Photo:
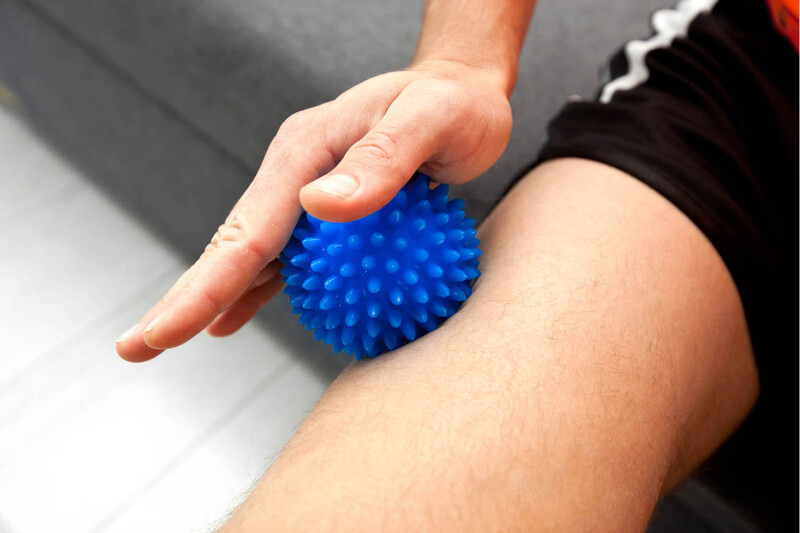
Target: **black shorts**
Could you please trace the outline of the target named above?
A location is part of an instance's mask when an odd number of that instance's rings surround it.
[[[609,63],[609,82],[602,86],[596,100],[569,102],[549,125],[549,139],[539,155],[539,162],[561,157],[578,157],[599,161],[622,170],[652,187],[685,213],[711,241],[731,273],[742,299],[759,370],[762,393],[757,407],[735,439],[703,471],[721,492],[749,507],[763,525],[797,524],[798,313],[798,56],[791,43],[774,30],[764,0],[721,0],[708,10],[697,10],[698,5],[714,3],[688,0],[673,9],[654,14],[652,38],[627,44]]]

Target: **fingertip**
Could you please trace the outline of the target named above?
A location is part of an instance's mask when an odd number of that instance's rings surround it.
[[[117,351],[118,356],[125,361],[131,363],[141,363],[149,361],[161,354],[165,350],[153,350],[148,353],[139,353],[134,355],[121,353],[119,349]]]
[[[243,324],[233,328],[228,322],[221,317],[217,320],[216,320],[210,325],[205,330],[208,335],[215,338],[223,338],[231,335],[240,329]]]
[[[206,332],[212,337],[219,338],[230,336],[238,331],[250,320],[257,314],[261,306],[256,303],[250,302],[241,302],[236,306],[231,308],[219,316],[206,328]]]
[[[155,350],[163,350],[177,347],[187,342],[197,334],[203,331],[219,313],[215,307],[209,307],[207,313],[186,311],[187,308],[195,307],[183,304],[171,307],[149,323],[142,333],[142,342],[149,348]]]
[[[118,339],[115,344],[116,351],[119,357],[127,362],[136,363],[144,362],[153,359],[165,350],[151,348],[145,344],[142,337],[138,332],[138,328],[134,328],[134,331],[129,333],[127,338]]]
[[[305,186],[304,189],[310,190],[327,197],[334,199],[345,200],[352,197],[358,192],[360,185],[359,181],[353,176],[346,174],[337,173],[335,174],[324,176]]]
[[[300,191],[300,202],[304,210],[310,214],[320,219],[335,222],[346,222],[359,217],[357,216],[352,216],[352,209],[349,205],[347,199],[341,197],[330,195],[310,184],[303,187]]]
[[[361,218],[379,210],[390,201],[393,195],[386,198],[375,194],[363,187],[355,194],[347,198],[338,197],[330,195],[309,184],[300,190],[300,201],[303,208],[307,213],[321,220],[333,222],[349,222]]]
[[[149,323],[142,333],[142,340],[146,346],[152,349],[160,350],[173,347],[173,346],[160,340],[159,337],[164,337],[161,330],[165,328],[159,328],[159,323],[163,315],[161,315],[149,322]]]
[[[205,330],[210,337],[217,338],[223,338],[229,336],[229,334],[227,333],[220,332],[210,326]]]
[[[259,310],[270,301],[283,285],[280,276],[273,276],[261,285],[254,288],[246,294],[235,304],[221,314],[206,328],[206,332],[213,337],[224,337],[234,334],[258,314]]]
[[[163,342],[158,336],[151,333],[143,333],[142,337],[144,345],[150,349],[157,350],[163,350],[177,346],[183,342]]]

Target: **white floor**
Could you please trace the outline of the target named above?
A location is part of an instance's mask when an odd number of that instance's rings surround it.
[[[137,319],[171,284],[187,265],[40,141],[18,118],[0,107],[0,327],[0,532],[174,532],[210,530],[260,475],[328,384],[286,353],[265,331],[250,325],[234,336],[220,341],[204,335],[148,363],[136,365],[123,362],[114,353],[114,339]]]

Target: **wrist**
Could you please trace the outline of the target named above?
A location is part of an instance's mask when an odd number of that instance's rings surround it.
[[[422,55],[418,52],[411,64],[409,70],[421,72],[427,72],[452,79],[472,79],[495,87],[509,99],[516,81],[517,71],[516,61],[504,62],[486,60],[475,57],[465,59],[464,55],[439,53],[426,55]]]

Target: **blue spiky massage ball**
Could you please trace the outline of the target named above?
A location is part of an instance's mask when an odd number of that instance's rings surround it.
[[[430,190],[428,177],[419,173],[381,210],[356,221],[341,223],[325,222],[306,214],[301,217],[280,259],[284,266],[281,272],[294,313],[301,314],[300,323],[315,331],[314,337],[333,346],[335,353],[343,350],[359,359],[365,356],[374,357],[388,350],[392,350],[436,328],[456,311],[471,293],[470,283],[479,276],[478,258],[481,254],[473,219],[465,217],[463,199],[448,200],[448,187],[444,184]]]

